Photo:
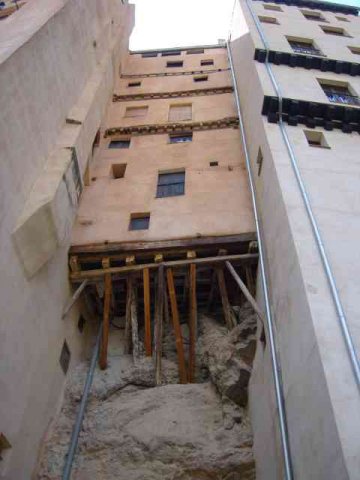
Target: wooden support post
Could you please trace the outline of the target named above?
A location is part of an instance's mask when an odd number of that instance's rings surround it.
[[[236,324],[234,321],[228,297],[225,280],[223,268],[221,267],[217,267],[216,272],[218,280],[219,289],[222,303],[225,320],[226,325],[229,331],[233,329]]]
[[[187,383],[187,377],[185,359],[183,341],[181,328],[179,319],[179,315],[175,289],[172,269],[170,268],[166,271],[167,277],[167,281],[170,301],[171,311],[176,343],[176,347],[178,359],[178,363],[180,383]]]
[[[190,268],[190,290],[189,295],[190,297],[189,328],[189,382],[191,383],[195,381],[196,359],[196,352],[197,330],[197,310],[196,287],[196,265],[191,263]]]
[[[145,352],[146,356],[151,356],[152,352],[151,329],[151,320],[150,297],[150,278],[149,269],[145,268],[143,271],[143,280],[144,302],[144,317],[145,337],[144,341],[145,347]]]
[[[109,330],[110,316],[111,294],[112,289],[111,280],[111,274],[106,274],[104,280],[105,285],[104,290],[104,297],[103,320],[103,324],[101,346],[99,364],[101,369],[107,369],[107,354],[108,346]]]
[[[130,312],[131,322],[132,344],[132,349],[134,361],[138,359],[140,354],[138,331],[137,305],[136,279],[134,277],[130,276],[130,284],[131,282],[130,291]]]
[[[70,268],[72,272],[80,272],[81,270],[79,262],[77,256],[71,256],[69,260],[69,262]]]
[[[158,276],[156,296],[155,313],[155,330],[154,334],[155,338],[155,377],[156,385],[161,385],[161,364],[162,348],[163,326],[164,295],[164,269],[163,265],[160,265],[158,271]]]
[[[64,319],[75,303],[80,296],[82,292],[85,288],[86,286],[89,282],[88,280],[84,280],[82,283],[74,293],[72,297],[66,306],[64,310],[62,315],[62,319]]]
[[[127,286],[126,309],[125,326],[124,341],[125,345],[124,352],[126,354],[130,354],[132,345],[132,334],[131,330],[132,325],[131,320],[131,314],[132,292],[132,278],[131,273],[127,279]]]

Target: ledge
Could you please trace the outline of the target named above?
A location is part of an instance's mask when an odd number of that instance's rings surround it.
[[[315,69],[324,72],[333,72],[337,74],[347,74],[352,76],[356,76],[360,75],[360,64],[346,61],[342,61],[321,56],[315,56],[296,53],[283,52],[270,50],[268,61],[276,65],[287,65],[291,67],[301,67],[307,69]],[[266,57],[266,51],[262,49],[256,49],[255,52],[254,59],[261,63],[265,63]]]
[[[171,76],[192,75],[205,74],[209,74],[221,72],[230,70],[230,68],[226,68],[220,69],[222,68],[218,69],[199,70],[193,71],[164,72],[150,73],[128,74],[122,74],[121,73],[120,78],[143,78],[154,77]]]
[[[260,1],[264,3],[283,4],[289,6],[295,6],[303,8],[310,8],[318,10],[347,14],[358,15],[359,9],[358,7],[348,5],[344,5],[326,2],[309,0],[252,0],[255,1]]]
[[[175,98],[180,97],[200,96],[221,94],[232,93],[234,88],[231,86],[226,86],[224,87],[219,87],[204,89],[196,89],[180,91],[169,92],[151,93],[141,93],[135,94],[123,95],[113,94],[113,102],[130,101],[138,100],[157,99]]]
[[[287,98],[283,98],[283,120],[290,125],[295,126],[299,123],[305,125],[309,128],[322,127],[329,131],[335,128],[341,129],[345,133],[360,132],[360,108],[342,105],[303,101]],[[265,96],[262,110],[262,114],[267,115],[269,123],[278,123],[279,119],[279,101],[277,97]]]

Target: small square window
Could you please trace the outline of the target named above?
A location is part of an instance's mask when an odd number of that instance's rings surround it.
[[[179,104],[175,105],[170,105],[169,112],[169,121],[172,122],[183,121],[192,120],[192,104]]]
[[[166,65],[167,68],[178,68],[183,67],[183,61],[168,61]]]
[[[212,59],[203,59],[205,60],[201,60],[201,66],[210,66],[214,65],[214,60]]]
[[[185,53],[190,54],[204,54],[204,49],[191,49],[193,50],[189,50]]]
[[[344,82],[325,80],[321,80],[317,79],[320,85],[327,97],[330,102],[334,103],[338,103],[348,105],[353,105],[360,106],[360,100],[353,92],[350,88],[348,83]]]
[[[135,81],[137,82],[130,82],[128,83],[128,87],[137,87],[141,86],[141,82],[139,81]]]
[[[264,4],[264,9],[269,10],[283,12],[282,8],[276,5],[268,4]]]
[[[128,118],[135,117],[139,117],[146,116],[148,110],[148,106],[141,106],[137,107],[126,107],[125,115],[124,116]]]
[[[349,21],[346,17],[336,16],[336,18],[338,21],[349,22]]]
[[[278,24],[279,24],[277,18],[268,16],[258,16],[259,19],[261,23]]]
[[[124,178],[125,173],[127,165],[126,163],[124,164],[125,163],[120,164],[118,163],[116,164],[112,164],[112,170],[113,178],[117,179],[122,178]]]
[[[142,53],[142,58],[153,58],[158,56],[158,52],[144,52],[146,53]]]
[[[157,193],[156,197],[159,198],[174,196],[184,195],[185,191],[185,171],[176,171],[174,172],[169,172],[159,173],[158,178]]]
[[[306,55],[323,56],[323,54],[314,44],[313,40],[311,39],[302,38],[294,37],[289,37],[287,36],[286,38],[292,49],[295,53],[305,54]]]
[[[349,49],[353,54],[360,55],[360,47],[350,46],[348,46]]]
[[[323,31],[324,33],[332,35],[341,36],[349,36],[345,31],[343,28],[330,26],[325,26],[321,25],[320,27]]]
[[[144,230],[149,229],[150,215],[150,213],[132,213],[130,217],[129,230]]]
[[[191,133],[184,133],[182,134],[173,134],[169,135],[169,143],[173,144],[176,143],[185,143],[192,142],[193,136],[193,134]]]
[[[70,362],[71,356],[71,354],[67,343],[65,339],[61,352],[59,362],[64,374],[66,374],[68,370]]]
[[[181,55],[181,51],[164,51],[166,52],[162,52],[161,55],[162,57],[169,56],[177,56]]]
[[[130,144],[131,140],[129,139],[125,139],[121,140],[112,140],[109,144],[108,148],[111,149],[126,149],[130,147]]]
[[[209,163],[210,167],[213,167],[218,166],[218,161],[212,161]]]
[[[193,77],[194,82],[201,82],[208,81],[208,77],[207,75],[203,75],[201,76],[197,76]]]
[[[319,12],[303,10],[301,10],[301,12],[304,16],[306,19],[310,20],[321,21],[325,21],[325,20],[321,13]]]
[[[263,162],[263,157],[261,149],[259,149],[259,150],[256,163],[257,163],[258,167],[258,176],[262,175],[261,174]]]
[[[310,147],[325,148],[330,148],[325,139],[325,137],[323,133],[318,131],[304,130],[304,133],[308,143]]]

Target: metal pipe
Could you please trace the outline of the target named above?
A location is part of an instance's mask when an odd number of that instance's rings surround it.
[[[75,303],[77,299],[78,299],[82,292],[85,288],[89,281],[87,278],[86,281],[85,279],[74,293],[72,297],[65,308],[63,313],[62,315],[62,319],[64,319]]]
[[[239,119],[239,126],[244,150],[250,189],[252,202],[258,239],[259,253],[259,265],[263,290],[270,352],[276,400],[279,418],[279,426],[283,456],[284,461],[285,477],[288,480],[292,480],[293,478],[290,448],[287,426],[285,405],[283,389],[279,363],[274,332],[274,323],[270,306],[268,287],[265,268],[263,240],[259,222],[259,217],[255,193],[254,181],[253,178],[247,144],[238,91],[231,53],[230,42],[228,42],[227,47],[236,103]]]
[[[266,51],[266,56],[265,65],[279,101],[279,127],[289,155],[291,163],[301,194],[305,207],[312,229],[326,275],[329,286],[345,343],[349,356],[351,365],[358,388],[360,389],[360,362],[351,335],[345,313],[335,279],[322,238],[304,182],[302,178],[293,148],[284,123],[282,118],[283,110],[283,100],[280,88],[277,82],[268,59],[270,48],[260,23],[248,0],[246,2],[262,41]]]
[[[102,325],[101,323],[98,333],[93,351],[92,357],[85,384],[80,404],[75,423],[72,433],[69,447],[63,471],[62,480],[69,480],[71,473],[73,461],[76,451],[77,447],[79,434],[81,429],[86,407],[95,369],[99,351],[100,343],[102,335]]]

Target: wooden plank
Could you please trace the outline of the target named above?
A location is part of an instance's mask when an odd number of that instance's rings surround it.
[[[78,256],[70,256],[69,261],[69,265],[72,272],[79,272],[81,269],[79,262]]]
[[[111,274],[106,274],[104,278],[104,284],[105,282],[104,291],[104,297],[103,320],[103,326],[100,352],[99,363],[100,367],[102,370],[107,368],[107,354],[108,346],[109,330],[110,316],[111,294]]]
[[[235,326],[228,297],[225,280],[223,268],[217,266],[216,271],[219,288],[223,309],[225,320],[226,326],[230,331]]]
[[[251,267],[250,266],[246,266],[245,269],[246,281],[250,294],[254,296],[256,292],[256,290],[254,278]]]
[[[80,296],[82,292],[85,288],[89,281],[88,279],[84,280],[72,296],[72,297],[67,304],[64,310],[62,315],[62,319],[64,319],[69,312]]]
[[[189,295],[190,299],[189,312],[189,382],[192,383],[195,381],[196,359],[196,353],[197,331],[197,310],[196,287],[196,265],[191,263],[190,268],[190,274]]]
[[[179,319],[179,315],[175,289],[172,269],[170,268],[166,270],[167,278],[167,282],[169,294],[171,310],[172,321],[174,329],[176,343],[176,347],[178,359],[178,363],[180,383],[187,383],[187,376],[185,360],[183,341],[181,328]]]
[[[145,352],[146,356],[151,356],[152,352],[151,331],[151,319],[150,296],[150,276],[149,269],[145,268],[143,271],[143,281],[144,303],[144,319],[145,337],[144,341],[145,347]]]
[[[125,321],[124,344],[124,354],[131,354],[132,342],[132,330],[131,314],[132,292],[132,277],[130,274],[127,279],[127,283],[126,314]]]
[[[132,336],[132,350],[134,361],[138,359],[140,355],[140,351],[138,331],[137,303],[136,280],[134,277],[131,281],[130,304],[131,330]]]
[[[160,264],[158,272],[158,276],[156,296],[155,311],[155,330],[154,334],[155,340],[155,379],[156,385],[161,385],[161,364],[162,348],[163,326],[164,295],[164,268],[162,264]]]
[[[103,276],[107,273],[114,274],[126,274],[132,272],[137,272],[141,271],[145,268],[155,269],[160,267],[160,265],[167,267],[180,267],[192,264],[201,265],[209,265],[222,263],[227,260],[232,261],[251,262],[257,260],[259,254],[240,254],[236,255],[231,255],[212,257],[201,258],[171,261],[160,263],[155,263],[135,265],[119,267],[113,267],[100,269],[75,272],[70,273],[70,280],[83,280],[87,278],[97,278]]]

